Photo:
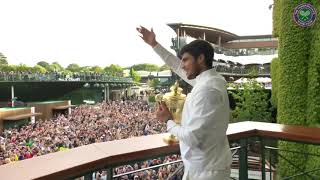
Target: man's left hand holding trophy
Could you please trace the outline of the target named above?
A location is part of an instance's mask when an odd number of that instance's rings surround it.
[[[161,122],[166,123],[167,123],[168,120],[173,120],[173,116],[172,113],[171,113],[163,99],[163,94],[159,94],[155,97],[157,104],[156,116]]]

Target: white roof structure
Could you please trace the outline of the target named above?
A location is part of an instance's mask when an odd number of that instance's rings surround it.
[[[249,64],[262,64],[271,63],[272,59],[279,56],[277,54],[271,55],[260,55],[242,56],[227,56],[223,54],[215,54],[214,57],[215,60],[221,59],[225,61],[229,61],[236,62],[240,63],[244,65]]]
[[[271,82],[271,78],[265,77],[259,77],[254,79],[256,80],[256,81],[260,83],[270,83]],[[248,82],[248,79],[246,78],[241,78],[233,82],[236,83],[244,83]]]
[[[170,70],[166,70],[164,71],[157,72],[141,71],[137,71],[138,74],[142,77],[149,77],[147,76],[151,75],[155,77],[170,77],[172,75]]]

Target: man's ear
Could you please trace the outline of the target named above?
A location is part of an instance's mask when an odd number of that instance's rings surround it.
[[[200,54],[197,59],[198,61],[201,65],[205,65],[206,63],[205,62],[205,58],[204,54]]]

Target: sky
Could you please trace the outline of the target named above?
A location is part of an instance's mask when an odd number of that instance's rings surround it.
[[[141,40],[135,28],[140,25],[154,29],[158,42],[169,49],[171,44],[171,38],[175,36],[175,32],[165,24],[170,23],[182,23],[207,26],[222,29],[238,35],[272,34],[272,11],[268,7],[274,0],[146,0],[21,0],[0,0],[0,50],[7,58],[9,64],[25,64],[33,67],[38,61],[46,61],[50,63],[56,61],[65,67],[71,63],[76,63],[82,66],[92,66],[97,65],[104,67],[114,63],[123,67],[127,67],[135,64],[148,63],[163,65],[163,61],[156,55],[152,49]]]

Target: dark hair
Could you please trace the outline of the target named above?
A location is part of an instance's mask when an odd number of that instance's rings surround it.
[[[186,45],[180,50],[179,57],[181,58],[184,53],[188,53],[190,54],[196,59],[202,54],[203,54],[205,58],[205,62],[207,66],[207,67],[212,68],[212,64],[214,56],[214,50],[211,44],[208,42],[204,40],[195,40],[190,43]]]

